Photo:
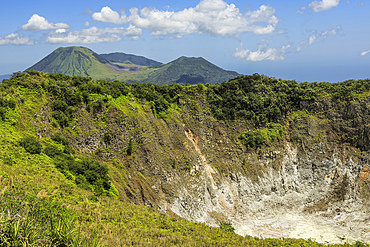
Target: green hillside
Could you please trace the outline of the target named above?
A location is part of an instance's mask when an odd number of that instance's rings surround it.
[[[128,62],[136,65],[147,66],[158,66],[162,64],[162,63],[155,61],[151,59],[146,58],[142,56],[137,56],[132,54],[128,54],[117,52],[113,53],[105,54],[98,54],[102,57],[106,59],[111,62],[116,63],[126,63]]]
[[[118,66],[113,64],[104,58],[100,56],[96,53],[89,49],[84,47],[62,47],[57,49],[40,61],[26,70],[32,70],[51,73],[59,73],[72,76],[78,76],[91,77],[95,79],[108,79],[117,74],[124,72],[124,69]]]
[[[168,208],[160,208],[156,204],[164,193],[173,194],[175,189],[164,183],[165,176],[189,178],[190,162],[199,162],[186,152],[178,154],[177,150],[188,150],[180,136],[173,138],[165,136],[176,132],[183,121],[189,126],[200,126],[198,119],[201,113],[217,121],[228,120],[228,131],[237,135],[232,120],[244,121],[245,114],[254,115],[247,126],[252,130],[261,119],[273,124],[271,129],[286,123],[286,118],[298,117],[300,103],[314,100],[314,98],[352,100],[369,96],[369,81],[363,81],[336,85],[298,84],[293,81],[284,81],[256,75],[237,79],[220,85],[206,87],[202,85],[171,85],[135,84],[105,81],[94,81],[90,78],[74,77],[31,71],[27,73],[18,73],[0,83],[0,246],[325,246],[309,240],[243,237],[234,233],[234,229],[229,221],[221,221],[219,228],[183,220]],[[263,145],[280,146],[285,135],[281,133]],[[161,193],[155,193],[152,183],[163,179]],[[274,107],[265,111],[263,106],[266,101],[274,101]],[[185,101],[194,102],[189,109],[180,107]],[[221,170],[227,172],[230,167],[225,164],[219,164]],[[352,90],[357,95],[347,95],[345,90]],[[238,168],[239,172],[248,173],[248,168]],[[234,111],[227,104],[238,104]],[[251,103],[243,96],[248,93]],[[195,107],[204,107],[202,111],[197,111]],[[367,246],[357,241],[356,246]],[[223,131],[217,122],[217,131]],[[368,197],[367,190],[360,188]],[[365,185],[370,178],[362,180]],[[152,138],[159,135],[159,141]],[[210,109],[208,103],[216,107]],[[253,145],[246,140],[245,145]]]
[[[186,84],[186,83],[193,84],[200,83],[204,84],[208,83],[212,84],[216,83],[220,83],[241,75],[231,71],[226,71],[214,65],[202,58],[190,58],[182,57],[174,61],[164,65],[158,62],[143,57],[121,53],[115,53],[99,55],[87,48],[83,47],[61,47],[56,50],[34,65],[26,70],[32,70],[57,74],[59,73],[72,76],[79,76],[90,77],[96,80],[116,80],[128,82],[148,82],[156,84],[171,84],[175,83]]]
[[[234,78],[241,75],[236,72],[224,70],[209,62],[203,58],[199,58],[185,57],[183,56],[167,64],[163,65],[157,70],[149,74],[148,79],[144,82],[149,82],[157,84],[172,84],[176,83],[185,84],[187,83],[192,84],[212,84],[224,82]]]

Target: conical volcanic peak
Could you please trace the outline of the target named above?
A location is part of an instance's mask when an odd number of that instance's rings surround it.
[[[106,59],[89,49],[85,47],[62,47],[57,49],[40,61],[27,70],[35,70],[44,72],[55,73],[60,73],[73,76],[89,76],[93,77],[98,72],[106,72],[112,70],[115,66]]]
[[[220,83],[241,75],[233,71],[227,71],[209,62],[203,58],[185,57],[183,56],[171,62],[165,64],[140,56],[122,53],[98,54],[88,48],[72,46],[73,47],[62,47],[57,49],[40,61],[28,69],[45,72],[59,74],[59,73],[72,76],[78,76],[91,77],[96,80],[100,79],[105,80],[116,80],[130,82],[149,82],[155,84],[172,84],[176,83],[183,84],[208,84]]]
[[[183,56],[167,64],[161,66],[161,68],[149,75],[149,82],[154,82],[157,84],[171,84],[176,83],[187,84],[185,83],[194,84],[199,84],[197,83],[205,84],[209,83],[210,84],[220,83],[235,78],[241,75],[234,71],[227,71],[211,63],[205,59],[201,57],[187,57]]]

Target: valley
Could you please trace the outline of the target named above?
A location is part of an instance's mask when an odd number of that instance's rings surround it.
[[[64,234],[60,239],[66,243],[77,241],[105,246],[166,244],[171,245],[211,246],[228,245],[254,245],[318,246],[329,243],[334,245],[351,244],[366,246],[370,241],[370,228],[369,113],[370,80],[355,80],[338,83],[299,83],[256,74],[236,78],[222,84],[206,85],[162,85],[96,80],[84,77],[30,71],[16,74],[0,83],[0,124],[1,132],[0,166],[3,216],[9,226],[24,212],[6,204],[7,198],[21,198],[26,208],[34,201],[76,216],[72,230],[81,233],[73,238]],[[13,237],[5,228],[1,228],[3,236]],[[56,230],[50,225],[50,236]]]

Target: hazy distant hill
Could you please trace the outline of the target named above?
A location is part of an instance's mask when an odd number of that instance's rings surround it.
[[[195,58],[181,57],[167,64],[162,64],[159,62],[140,56],[130,55],[122,53],[118,53],[104,54],[100,55],[85,47],[62,47],[57,49],[36,64],[26,70],[33,70],[52,73],[60,73],[73,76],[88,76],[94,79],[113,80],[117,80],[129,82],[148,82],[156,84],[172,84],[176,83],[187,84],[208,83],[212,84],[216,83],[220,83],[241,75],[236,72],[224,70],[202,58]]]
[[[146,58],[142,56],[137,56],[132,54],[128,54],[117,52],[113,53],[105,54],[98,54],[102,57],[114,63],[127,63],[127,62],[138,65],[145,66],[158,66],[162,64],[162,63],[159,62],[151,59]]]
[[[0,75],[0,81],[1,83],[3,79],[9,79],[11,76],[11,74],[6,74],[8,75]]]
[[[118,74],[129,71],[131,69],[125,67],[116,65],[89,49],[84,47],[62,47],[57,49],[40,61],[34,65],[27,69],[29,70],[33,70],[52,73],[60,73],[73,76],[89,76],[95,79],[110,79],[113,75]]]
[[[168,84],[179,83],[183,84],[187,83],[192,84],[199,84],[197,83],[205,84],[209,83],[210,84],[220,83],[236,77],[241,75],[234,71],[227,71],[219,67],[200,57],[196,58],[192,57],[185,57],[183,56],[167,64],[163,65],[157,70],[150,74],[147,80],[150,82],[154,82],[157,84]]]

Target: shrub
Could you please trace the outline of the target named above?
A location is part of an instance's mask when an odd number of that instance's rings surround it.
[[[220,229],[221,229],[227,232],[234,232],[235,228],[233,227],[231,223],[228,222],[224,222],[220,224]]]
[[[239,140],[240,139],[242,144],[253,149],[257,149],[263,147],[272,141],[280,140],[284,135],[285,133],[285,128],[281,124],[275,123],[269,123],[267,127],[267,128],[260,129],[255,131],[251,131],[244,133],[239,136]]]
[[[43,152],[48,156],[52,158],[58,155],[62,154],[62,151],[58,149],[59,148],[55,145],[51,144],[47,146],[46,146]]]
[[[51,135],[51,139],[59,143],[65,145],[63,146],[67,146],[69,145],[69,141],[64,137],[62,136],[58,133]]]
[[[2,107],[0,107],[0,120],[5,120],[6,108]]]
[[[133,149],[133,144],[132,139],[130,139],[127,150],[127,154],[129,157],[132,153]]]
[[[54,111],[52,114],[52,116],[58,123],[61,127],[65,127],[68,126],[69,118],[61,111]]]
[[[104,132],[103,140],[104,142],[109,144],[113,139],[114,138],[113,134],[112,134],[108,132],[106,132],[105,134]]]
[[[67,147],[66,145],[63,151],[65,154],[75,154],[75,150],[70,146],[68,145]]]
[[[242,144],[253,149],[255,149],[263,147],[266,143],[266,141],[261,132],[262,131],[250,131],[240,135],[239,138],[241,140]]]
[[[63,102],[65,101],[60,100],[56,100],[52,102],[52,107],[53,111],[60,111],[64,112],[66,111],[68,106],[67,103]]]
[[[25,137],[20,141],[20,145],[25,148],[26,151],[32,154],[40,154],[42,150],[42,146],[36,138],[29,136],[30,137]]]
[[[94,160],[89,158],[75,159],[71,156],[66,154],[60,154],[62,155],[55,156],[54,160],[56,168],[60,170],[68,179],[75,181],[76,185],[84,189],[92,191],[93,190],[97,195],[108,194],[110,189],[112,185],[110,179],[108,175],[108,167]]]

